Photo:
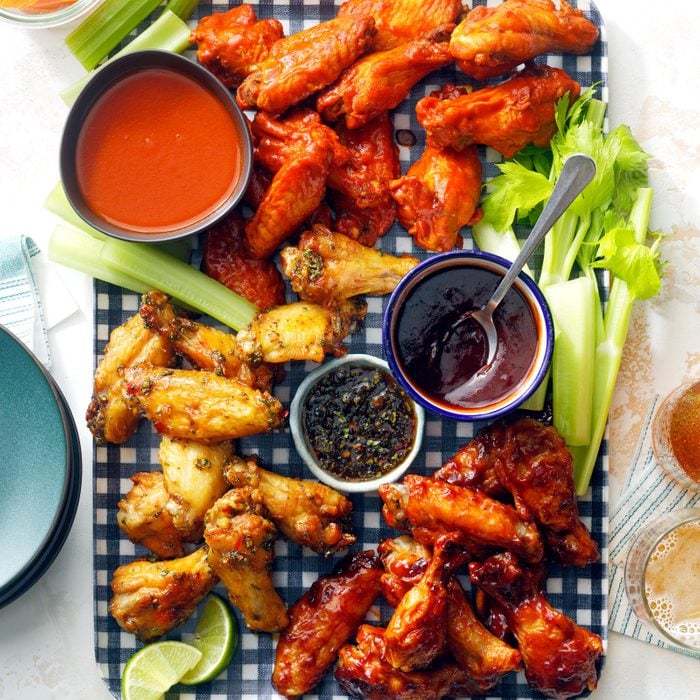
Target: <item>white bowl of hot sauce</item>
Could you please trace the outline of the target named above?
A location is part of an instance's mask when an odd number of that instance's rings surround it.
[[[102,233],[124,240],[146,242],[168,241],[198,233],[214,224],[240,202],[248,183],[252,166],[252,145],[245,118],[228,89],[206,69],[186,57],[163,51],[143,51],[128,55],[105,66],[85,87],[71,109],[63,133],[60,156],[61,178],[68,200],[81,218]]]

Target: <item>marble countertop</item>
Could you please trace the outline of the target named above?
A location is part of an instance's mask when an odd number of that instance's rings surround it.
[[[654,300],[636,305],[610,419],[610,501],[613,508],[626,475],[649,402],[658,393],[665,393],[685,379],[700,377],[700,95],[700,7],[692,0],[677,0],[665,3],[649,0],[597,0],[607,28],[611,104],[609,114],[611,127],[625,122],[652,157],[649,175],[655,194],[651,226],[668,234],[662,245],[662,257],[668,261],[662,291]],[[77,419],[82,446],[84,470],[81,500],[75,523],[62,551],[47,573],[29,592],[0,611],[0,698],[27,700],[57,698],[111,698],[98,673],[93,654],[91,459],[92,441],[82,418],[91,387],[92,361],[92,280],[61,267],[58,272],[80,309],[49,332],[53,360],[52,371]],[[0,23],[2,62],[0,125],[0,235],[29,234],[44,251],[56,219],[42,208],[45,197],[58,180],[58,148],[67,110],[57,93],[84,73],[65,47],[62,39],[71,27],[42,30],[22,30]],[[695,699],[700,682],[700,662],[611,632],[606,665],[595,697],[599,700]]]

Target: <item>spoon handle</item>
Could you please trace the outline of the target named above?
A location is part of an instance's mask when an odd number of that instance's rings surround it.
[[[489,301],[487,307],[495,308],[500,303],[513,282],[554,224],[575,199],[594,177],[596,170],[595,160],[586,154],[573,154],[566,160],[550,197],[537,221],[517,257],[508,270]]]

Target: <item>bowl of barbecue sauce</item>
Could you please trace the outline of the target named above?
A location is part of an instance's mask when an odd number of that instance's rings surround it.
[[[532,395],[546,375],[551,358],[554,334],[551,316],[543,295],[533,280],[522,272],[493,315],[498,337],[497,355],[490,365],[486,365],[488,346],[484,331],[475,320],[456,323],[466,312],[482,307],[488,300],[511,263],[499,257],[476,251],[453,251],[432,257],[411,270],[399,283],[389,299],[383,321],[383,343],[389,366],[400,384],[416,402],[439,416],[464,421],[490,420],[512,411]]]
[[[424,411],[408,395],[392,375],[386,362],[370,355],[352,354],[328,362],[309,374],[297,389],[290,407],[290,428],[297,451],[316,478],[337,490],[348,492],[366,492],[375,490],[382,484],[397,480],[413,462],[421,447],[424,424]]]

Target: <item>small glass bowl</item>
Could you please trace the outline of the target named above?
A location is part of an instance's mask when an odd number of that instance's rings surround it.
[[[31,7],[21,8],[0,8],[0,19],[20,27],[31,28],[45,28],[54,27],[68,23],[86,14],[97,6],[103,0],[77,0],[71,4],[47,11],[32,11]]]
[[[303,427],[303,416],[306,399],[311,390],[319,380],[342,365],[350,365],[381,368],[391,376],[387,362],[373,356],[364,354],[352,354],[329,361],[311,372],[298,387],[290,407],[289,424],[295,446],[299,454],[312,473],[318,480],[339,491],[349,493],[371,492],[376,490],[380,485],[398,480],[412,464],[421,448],[424,430],[425,417],[423,409],[409,398],[409,404],[413,408],[415,429],[412,447],[404,460],[392,470],[375,479],[367,480],[346,480],[337,478],[325,470],[318,461],[309,443]]]

